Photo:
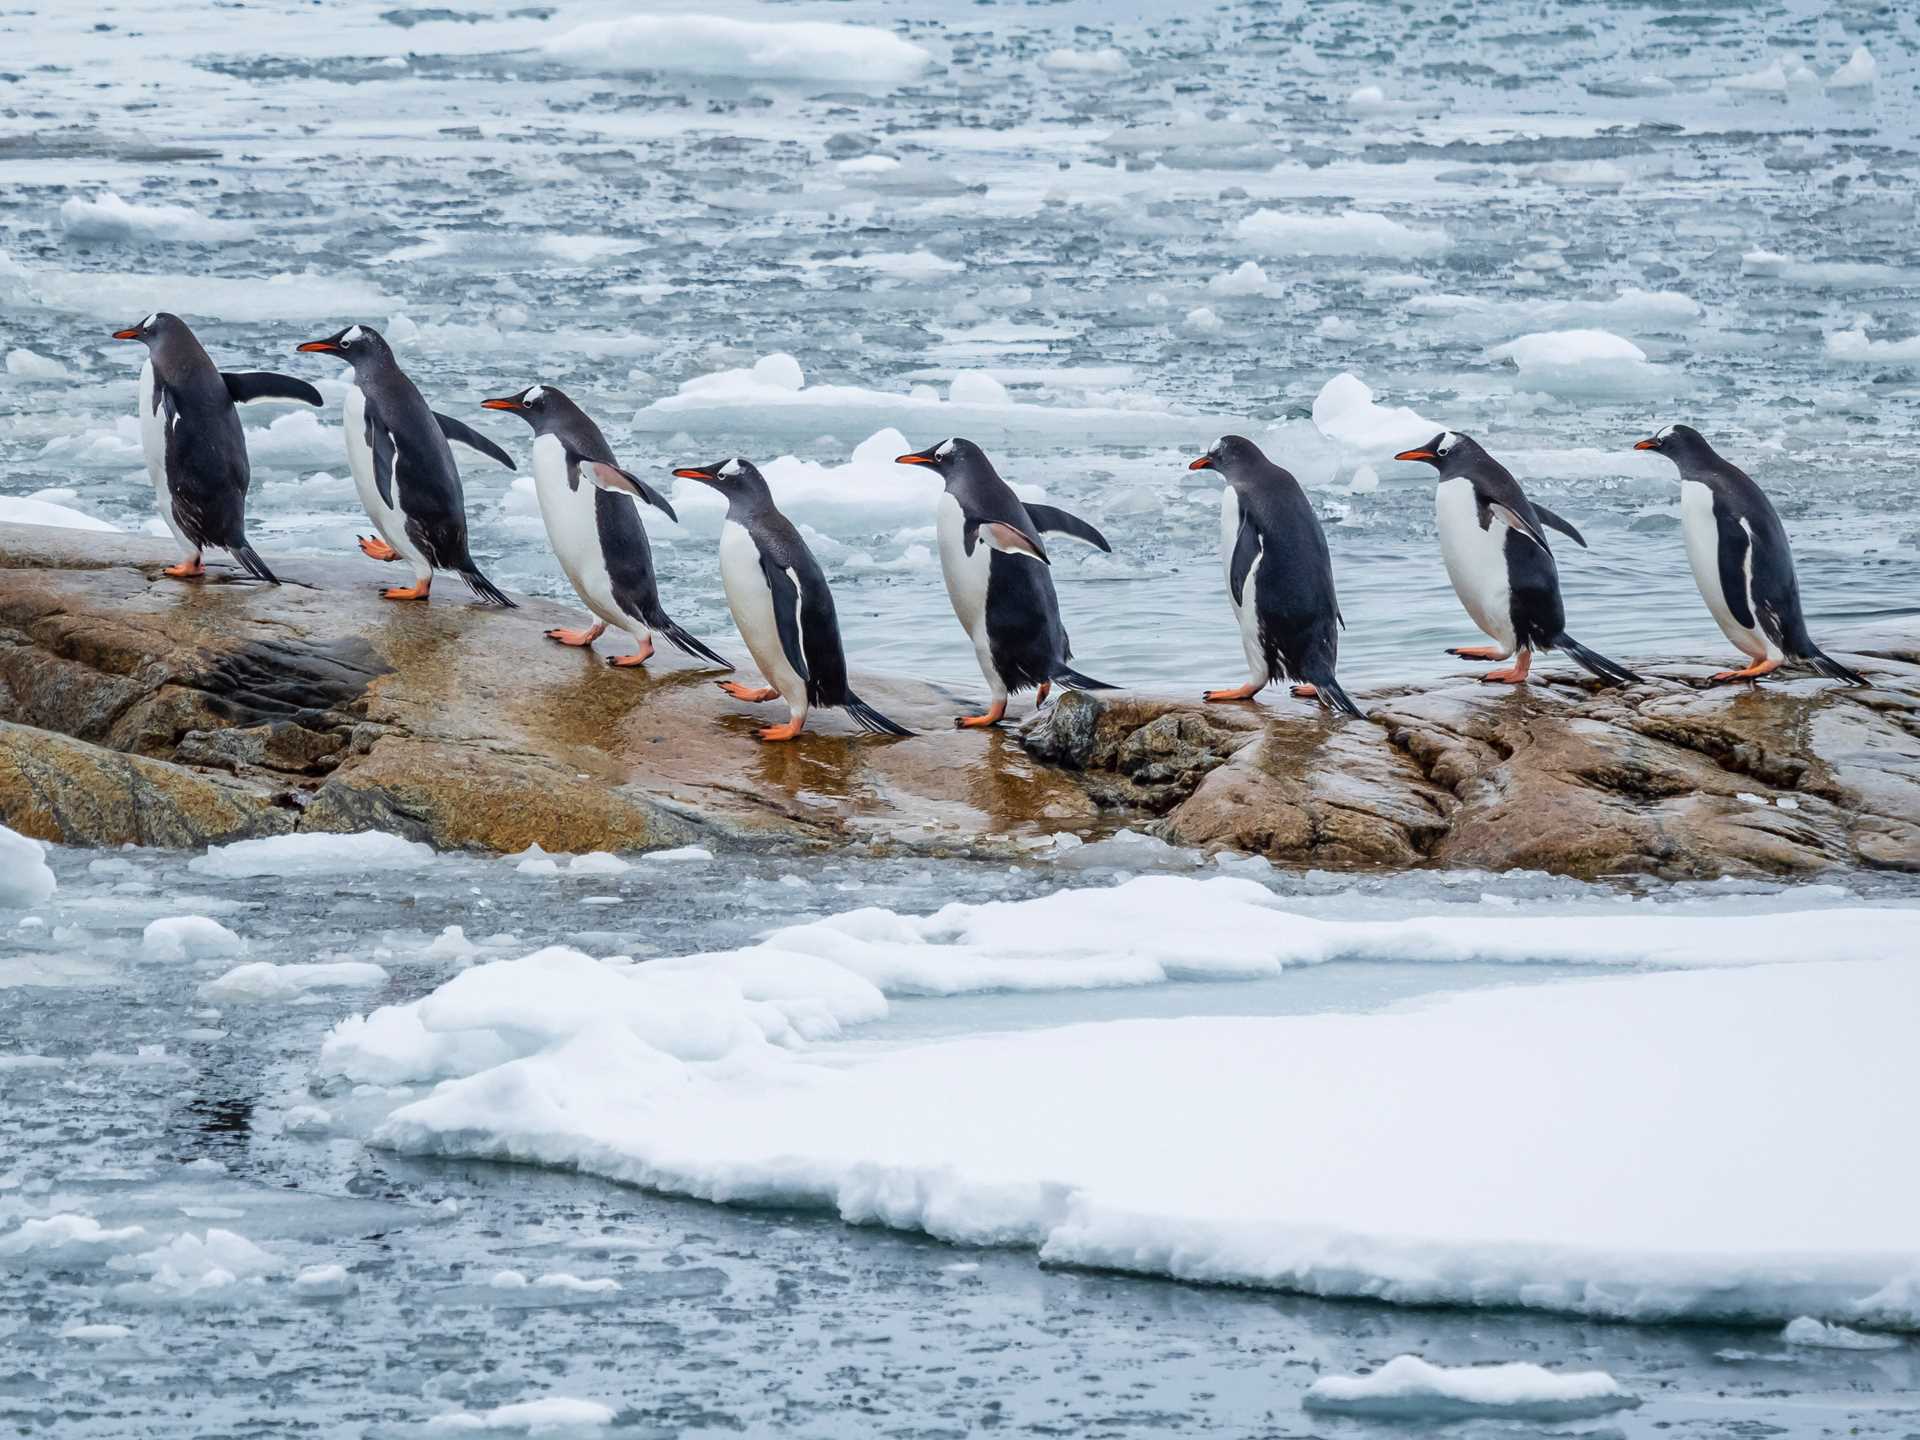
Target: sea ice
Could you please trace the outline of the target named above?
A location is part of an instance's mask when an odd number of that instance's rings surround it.
[[[209,917],[190,915],[156,919],[146,926],[142,938],[142,954],[147,960],[176,961],[192,958],[213,957],[236,954],[243,947],[240,937],[230,929]]]
[[[434,853],[428,845],[383,832],[336,834],[314,832],[273,836],[210,847],[205,854],[188,863],[195,873],[223,878],[247,878],[261,876],[304,876],[412,869],[433,863]]]
[[[640,16],[584,23],[549,41],[544,49],[551,57],[582,68],[602,72],[634,71],[680,73],[720,78],[830,82],[841,86],[890,88],[919,76],[932,60],[925,48],[876,27],[817,21],[757,21],[684,13]]]
[[[455,1411],[436,1416],[427,1422],[432,1430],[517,1432],[535,1435],[611,1424],[616,1414],[613,1408],[599,1402],[567,1397],[553,1396],[499,1406],[485,1411]]]
[[[37,1263],[65,1265],[97,1263],[128,1250],[146,1239],[147,1231],[138,1224],[106,1229],[94,1217],[68,1212],[41,1218],[27,1218],[12,1232],[0,1236],[0,1256],[29,1259]]]
[[[1800,1316],[1788,1323],[1781,1336],[1786,1343],[1811,1347],[1860,1351],[1875,1351],[1899,1348],[1907,1342],[1897,1336],[1865,1333],[1843,1325],[1826,1323],[1809,1316]]]
[[[45,858],[45,848],[41,842],[0,825],[0,907],[23,908],[42,904],[56,892],[57,880]],[[6,519],[4,510],[0,510],[0,520]]]
[[[1574,329],[1529,334],[1489,349],[1489,359],[1510,360],[1518,371],[1520,385],[1559,395],[1638,395],[1659,393],[1669,388],[1673,378],[1660,367],[1649,364],[1645,352],[1634,343],[1608,331],[1596,329]]]
[[[1826,336],[1825,345],[1828,354],[1840,361],[1871,363],[1893,363],[1920,360],[1920,334],[1899,340],[1870,339],[1863,324],[1850,329],[1831,333]]]
[[[1625,1391],[1612,1376],[1602,1371],[1558,1372],[1525,1362],[1459,1367],[1437,1366],[1411,1354],[1398,1356],[1367,1376],[1324,1376],[1309,1386],[1302,1404],[1309,1410],[1405,1421],[1441,1422],[1482,1416],[1550,1422],[1583,1419],[1639,1405],[1641,1400]]]
[[[630,863],[606,851],[595,851],[571,857],[566,868],[570,875],[601,876],[622,874],[633,868]]]
[[[1877,64],[1866,46],[1862,45],[1855,48],[1848,60],[1826,80],[1827,89],[1839,91],[1853,91],[1870,89],[1875,85],[1877,77]]]
[[[1377,405],[1372,389],[1349,371],[1327,381],[1313,401],[1312,418],[1315,428],[1326,438],[1351,449],[1365,452],[1374,459],[1388,458],[1392,453],[1428,442],[1446,427],[1427,419],[1408,408]]]
[[[172,204],[148,205],[128,202],[112,191],[103,191],[91,201],[77,196],[65,200],[60,208],[61,226],[67,235],[77,240],[123,244],[145,241],[210,242],[240,238],[251,232],[247,224],[206,218],[187,206]]]
[[[5,358],[6,373],[18,379],[30,381],[59,381],[69,378],[69,373],[65,365],[59,361],[24,348],[15,348],[7,351]]]
[[[293,1289],[297,1296],[308,1299],[328,1299],[339,1298],[352,1294],[357,1287],[352,1275],[339,1263],[304,1265],[294,1278]]]
[[[99,532],[117,533],[120,527],[68,506],[30,497],[0,496],[0,523],[40,525]]]
[[[263,1003],[289,1001],[319,989],[361,988],[383,984],[388,977],[385,969],[378,964],[356,961],[289,963],[254,962],[241,965],[198,988],[201,998],[217,1003]]]
[[[1105,77],[1126,74],[1131,68],[1126,55],[1115,47],[1105,47],[1092,50],[1060,48],[1047,52],[1040,61],[1042,68],[1056,74]]]
[[[1374,257],[1409,258],[1432,254],[1446,248],[1448,240],[1444,230],[1408,225],[1381,214],[1354,210],[1338,215],[1298,214],[1262,208],[1238,221],[1233,234],[1240,240],[1263,254],[1341,257],[1345,258]]]

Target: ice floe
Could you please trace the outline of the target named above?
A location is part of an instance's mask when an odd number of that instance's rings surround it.
[[[293,1289],[297,1296],[307,1299],[336,1299],[352,1294],[358,1286],[345,1267],[337,1263],[304,1265],[294,1278]]]
[[[308,270],[282,272],[250,279],[177,272],[139,272],[129,268],[111,271],[28,268],[0,250],[0,304],[36,304],[122,323],[160,307],[191,317],[209,317],[230,322],[324,320],[343,314],[385,314],[397,307],[394,296],[350,276]]]
[[[1489,349],[1489,359],[1510,361],[1518,372],[1518,384],[1558,395],[1638,396],[1666,393],[1674,387],[1675,377],[1661,367],[1649,363],[1645,351],[1628,339],[1601,329],[1573,329],[1528,334]]]
[[[537,1435],[611,1425],[616,1415],[615,1409],[600,1402],[559,1396],[507,1404],[481,1411],[459,1410],[434,1416],[426,1423],[429,1431],[470,1432],[513,1432]]]
[[[432,847],[383,832],[372,831],[346,834],[312,832],[272,836],[209,847],[205,854],[189,862],[189,868],[200,874],[225,878],[281,875],[347,874],[417,868],[434,862]]]
[[[896,86],[920,75],[932,61],[927,49],[876,27],[818,21],[762,21],[683,13],[637,16],[584,23],[549,41],[544,50],[553,58],[588,70],[664,72],[737,79],[821,81],[859,88]]]
[[[1639,1405],[1639,1399],[1625,1391],[1611,1375],[1600,1371],[1563,1372],[1524,1362],[1458,1367],[1436,1366],[1414,1355],[1402,1355],[1364,1376],[1325,1376],[1313,1382],[1302,1401],[1308,1410],[1402,1421],[1444,1422],[1478,1416],[1550,1422],[1584,1419]]]
[[[1427,442],[1446,428],[1405,407],[1388,407],[1375,402],[1373,389],[1348,371],[1332,378],[1321,388],[1312,405],[1312,422],[1322,436],[1350,449],[1367,452],[1377,459],[1389,457],[1392,453]]]
[[[1233,231],[1237,239],[1264,254],[1352,258],[1371,257],[1408,258],[1434,254],[1448,247],[1447,234],[1439,228],[1408,225],[1376,212],[1358,211],[1327,215],[1260,209],[1238,221]]]
[[[121,528],[70,506],[31,497],[0,496],[0,524],[17,524],[38,525],[116,534]]]
[[[1829,90],[1842,91],[1872,90],[1877,80],[1878,68],[1874,58],[1866,46],[1862,45],[1855,48],[1848,60],[1827,79],[1826,85]]]
[[[20,834],[0,824],[0,906],[25,908],[43,903],[55,893],[57,886],[56,878],[45,857],[45,848],[41,841]]]
[[[1857,325],[1851,329],[1830,333],[1825,338],[1826,352],[1835,359],[1848,362],[1891,363],[1920,360],[1920,334],[1898,340],[1875,339],[1868,336],[1864,325]]]
[[[386,982],[387,972],[381,965],[362,961],[332,961],[300,963],[251,962],[234,968],[199,988],[201,998],[220,1003],[265,1003],[295,1000],[316,990],[372,987]]]
[[[1042,68],[1055,74],[1090,77],[1109,77],[1127,74],[1132,69],[1125,53],[1111,46],[1090,50],[1056,48],[1043,55],[1040,62]]]
[[[25,381],[58,381],[70,378],[66,366],[59,361],[22,347],[7,350],[5,358],[5,370],[8,375]]]
[[[241,938],[228,927],[206,916],[186,915],[154,919],[144,929],[141,948],[145,959],[160,961],[173,961],[233,955],[242,949]]]
[[[63,201],[59,214],[64,233],[75,239],[98,243],[177,242],[212,242],[247,236],[252,227],[244,223],[209,219],[187,206],[175,204],[144,204],[129,202],[112,191],[103,191],[91,200],[76,196]]]
[[[1865,1333],[1843,1325],[1827,1323],[1809,1316],[1800,1316],[1788,1323],[1780,1337],[1788,1344],[1819,1348],[1859,1351],[1876,1351],[1899,1348],[1906,1343],[1900,1336]]]

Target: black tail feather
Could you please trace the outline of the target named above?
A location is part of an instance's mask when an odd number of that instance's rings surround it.
[[[1553,638],[1551,648],[1566,652],[1579,664],[1600,679],[1621,684],[1640,684],[1640,677],[1613,661],[1581,645],[1562,631]]]
[[[505,608],[518,608],[517,604],[476,568],[469,568],[459,572],[476,596],[489,603]]]
[[[242,541],[227,548],[234,559],[251,575],[258,579],[277,586],[281,583],[247,541]]]
[[[735,668],[732,663],[681,627],[662,611],[657,610],[653,615],[645,617],[650,628],[665,636],[671,643],[686,654],[705,660],[729,672]]]
[[[849,692],[843,705],[850,717],[864,729],[871,733],[905,737],[914,733],[889,719]]]
[[[1347,694],[1337,681],[1330,677],[1312,682],[1319,694],[1333,709],[1353,717],[1366,719],[1366,714]]]
[[[1873,683],[1857,672],[1835,660],[1816,648],[1812,648],[1804,659],[1819,675],[1861,687],[1870,687]]]
[[[1117,686],[1088,677],[1063,664],[1053,672],[1049,678],[1051,682],[1068,689],[1088,691],[1117,689]]]

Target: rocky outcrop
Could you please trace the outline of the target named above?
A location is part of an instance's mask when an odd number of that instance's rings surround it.
[[[1453,865],[1580,875],[1788,875],[1863,868],[1920,870],[1920,631],[1843,646],[1877,685],[1862,692],[1807,678],[1742,689],[1704,689],[1705,667],[1641,665],[1647,684],[1605,691],[1550,663],[1522,690],[1460,682],[1367,695],[1373,723],[1338,720],[1282,695],[1256,707],[1094,694],[1066,695],[1019,731],[954,732],[963,697],[920,683],[859,676],[861,694],[920,734],[897,742],[862,735],[829,712],[796,744],[761,746],[752,733],[767,718],[718,695],[710,673],[663,647],[644,671],[608,669],[599,655],[556,647],[541,632],[578,614],[543,601],[505,612],[472,605],[455,585],[425,607],[381,601],[382,568],[358,556],[277,561],[279,589],[220,577],[189,585],[159,577],[169,549],[146,538],[0,526],[0,821],[32,835],[77,844],[195,845],[291,830],[383,829],[451,848],[637,849],[714,837],[808,843],[872,842],[938,853],[1021,853],[1035,835],[1147,825],[1178,844],[1258,852],[1280,862],[1329,868]]]
[[[1469,680],[1369,697],[1373,725],[1337,720],[1301,703],[1231,707],[1074,694],[1028,725],[1023,739],[1035,755],[1084,772],[1090,795],[1117,811],[1156,816],[1154,831],[1174,843],[1257,852],[1280,862],[1324,867],[1433,865],[1531,869],[1589,878],[1638,874],[1701,878],[1879,868],[1920,872],[1920,636],[1854,646],[1874,689],[1852,689],[1816,679],[1784,680],[1760,687],[1708,688],[1700,666],[1639,666],[1647,683],[1616,690],[1561,674],[1524,688],[1485,686]]]

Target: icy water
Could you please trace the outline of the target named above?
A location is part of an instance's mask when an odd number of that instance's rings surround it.
[[[431,398],[528,454],[519,422],[475,413],[478,400],[537,380],[564,385],[598,417],[629,466],[647,471],[731,453],[802,459],[777,478],[831,571],[856,664],[960,681],[974,669],[938,578],[924,481],[885,460],[958,431],[985,443],[1008,476],[1096,519],[1115,544],[1111,559],[1061,543],[1062,598],[1083,670],[1126,684],[1183,689],[1235,679],[1242,664],[1218,577],[1217,484],[1183,464],[1225,428],[1250,432],[1307,481],[1329,529],[1346,620],[1345,673],[1354,682],[1441,673],[1444,645],[1477,639],[1447,588],[1435,545],[1428,471],[1388,459],[1427,426],[1315,399],[1345,372],[1371,386],[1377,405],[1474,433],[1591,540],[1561,551],[1572,633],[1627,656],[1724,649],[1685,569],[1670,464],[1626,448],[1660,422],[1690,419],[1771,489],[1795,539],[1814,634],[1914,612],[1916,340],[1917,12],[1887,5],[1541,7],[1511,3],[1280,6],[835,4],[727,12],[867,24],[925,52],[766,59],[726,45],[563,38],[621,6],[208,5],[110,0],[86,5],[17,4],[0,17],[9,85],[0,167],[0,342],[51,362],[10,363],[0,421],[0,495],[40,494],[126,528],[157,528],[130,418],[138,353],[105,333],[159,306],[188,314],[231,367],[279,366],[329,384],[330,412],[256,432],[256,540],[263,550],[345,553],[361,528],[340,446],[336,366],[291,347],[353,320],[385,325]],[[465,466],[478,550],[503,584],[564,596],[530,493],[478,459]],[[699,633],[734,642],[716,582],[714,512],[681,485],[682,529],[650,516],[670,610]],[[1644,359],[1506,359],[1509,341],[1560,330],[1603,331]],[[777,353],[792,356],[753,384],[708,380]],[[1864,43],[1878,74],[1864,87],[1834,75]]]
[[[718,858],[697,883],[662,881],[658,864],[615,877],[528,876],[508,862],[443,857],[424,873],[211,884],[179,854],[58,852],[59,892],[0,931],[0,1247],[19,1219],[84,1212],[107,1234],[139,1225],[142,1237],[0,1259],[0,1420],[11,1432],[68,1436],[434,1433],[432,1418],[559,1396],[607,1405],[617,1434],[961,1435],[974,1433],[1252,1436],[1379,1433],[1371,1423],[1303,1415],[1299,1397],[1317,1376],[1366,1369],[1408,1350],[1447,1365],[1520,1359],[1608,1371],[1646,1403],[1608,1419],[1610,1435],[1908,1434],[1920,1420],[1920,1350],[1857,1352],[1784,1345],[1775,1329],[1609,1325],[1510,1313],[1408,1309],[1199,1287],[1040,1266],[1028,1252],[953,1247],[790,1209],[723,1209],[544,1170],[406,1159],[362,1144],[351,1113],[386,1102],[319,1082],[313,1061],[322,1035],[343,1014],[423,993],[462,964],[429,948],[446,924],[463,923],[485,958],[559,940],[640,954],[740,942],[773,921],[924,899],[1013,899],[1114,874],[861,859]],[[1149,987],[1159,1015],[1375,1009],[1450,990],[1558,981],[1569,967],[1356,963],[1316,966],[1263,983]],[[1144,990],[905,1001],[850,1046],[1140,1013]],[[1286,883],[1293,904],[1330,917],[1493,896],[1507,906],[1573,904],[1605,893],[1535,877],[1340,881],[1301,876]],[[347,955],[385,967],[384,983],[265,1003],[213,998],[200,988],[240,959],[327,960]],[[191,911],[215,916],[246,938],[246,954],[166,959],[141,950],[148,920]],[[1592,1425],[1458,1426],[1456,1434],[1592,1433]],[[1727,903],[1737,886],[1666,891]],[[333,1106],[331,1124],[302,1122],[299,1105]],[[345,1283],[294,1279],[337,1264]],[[1760,887],[1746,897],[1760,906],[1793,900]]]

